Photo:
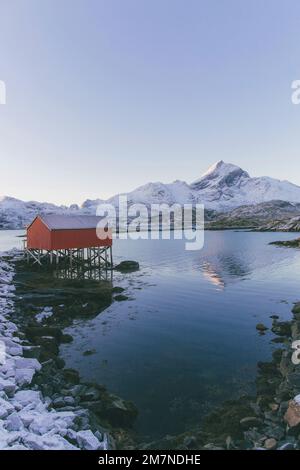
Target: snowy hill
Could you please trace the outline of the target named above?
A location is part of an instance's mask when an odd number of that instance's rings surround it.
[[[134,203],[142,203],[148,205],[155,203],[179,204],[190,203],[203,203],[206,209],[221,212],[229,212],[242,206],[251,206],[272,201],[277,201],[275,211],[286,210],[278,206],[278,201],[300,203],[300,187],[286,181],[282,181],[268,177],[251,177],[246,171],[235,165],[226,163],[220,160],[209,168],[202,176],[191,184],[178,180],[168,184],[157,182],[144,185],[126,194],[130,205]],[[93,200],[87,199],[79,209],[76,205],[69,207],[37,202],[25,202],[9,197],[0,198],[0,228],[24,227],[38,213],[74,213],[95,214],[97,205],[102,202],[106,202],[118,205],[118,194],[106,201],[99,199]],[[274,209],[272,205],[264,208],[271,215]],[[250,212],[256,210],[251,207]]]

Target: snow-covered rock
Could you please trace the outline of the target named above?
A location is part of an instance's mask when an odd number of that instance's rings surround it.
[[[22,421],[20,418],[19,414],[17,412],[13,412],[15,413],[10,414],[8,418],[6,419],[5,426],[6,430],[11,431],[20,431],[24,429],[24,426]]]
[[[80,448],[86,450],[97,450],[101,447],[101,443],[95,435],[89,430],[78,431],[76,438],[77,436],[77,441]]]
[[[13,405],[6,400],[5,400],[2,398],[0,398],[0,418],[3,419],[6,417],[11,413],[15,411],[15,409]]]
[[[18,369],[32,369],[35,371],[40,371],[41,367],[41,365],[36,358],[26,358],[20,357],[22,358],[17,358],[15,361],[15,367]]]
[[[33,379],[34,373],[35,375],[35,370],[33,369],[18,369],[15,374],[15,376],[18,386],[23,387],[21,386],[30,385]]]
[[[26,407],[28,405],[34,405],[40,402],[41,399],[41,395],[39,391],[27,390],[21,390],[17,392],[16,392],[14,396],[14,400],[19,403],[22,407]]]
[[[14,393],[16,388],[16,383],[9,379],[4,379],[0,377],[0,390],[2,390],[8,395],[10,395]]]
[[[0,343],[4,348],[4,359],[0,366],[0,450],[80,450],[79,444],[75,445],[71,444],[68,439],[75,443],[79,440],[83,449],[96,449],[100,450],[106,448],[106,440],[101,441],[90,431],[83,431],[83,434],[78,433],[78,427],[79,417],[88,414],[87,410],[77,408],[73,411],[57,411],[50,408],[51,402],[50,398],[45,398],[35,385],[35,390],[22,389],[30,385],[35,373],[39,371],[42,367],[37,359],[23,357],[23,350],[20,339],[16,335],[18,330],[15,324],[10,321],[9,317],[14,308],[13,299],[10,294],[13,290],[10,284],[13,279],[13,272],[11,266],[0,258],[0,294],[4,293],[0,298]],[[49,313],[52,309],[48,307],[45,311]],[[69,397],[73,404],[75,398]]]
[[[49,318],[53,315],[53,308],[51,307],[45,307],[42,311],[35,316],[36,319],[38,323],[42,323],[45,320]]]

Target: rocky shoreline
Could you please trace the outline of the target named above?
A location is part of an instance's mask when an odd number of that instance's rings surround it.
[[[42,449],[99,450],[128,449],[182,450],[189,449],[232,449],[287,450],[300,449],[300,364],[293,362],[296,356],[295,341],[300,341],[300,303],[295,303],[290,321],[282,321],[275,315],[271,316],[272,325],[257,324],[258,334],[263,334],[270,327],[274,336],[271,342],[276,345],[270,362],[259,362],[256,384],[256,396],[244,396],[224,404],[206,417],[202,425],[176,436],[168,436],[152,442],[143,442],[134,435],[132,428],[138,412],[134,405],[110,393],[102,385],[82,382],[76,370],[67,369],[59,353],[59,345],[73,340],[71,336],[64,334],[64,328],[72,323],[74,318],[90,318],[97,315],[121,295],[125,296],[122,288],[91,281],[80,282],[57,279],[45,271],[29,271],[18,252],[10,253],[0,258],[0,346],[5,345],[5,362],[0,354],[0,448],[26,450]]]
[[[76,370],[65,368],[64,362],[59,355],[59,344],[73,340],[71,336],[63,334],[63,328],[70,324],[74,315],[79,315],[82,310],[86,316],[98,313],[111,302],[114,291],[107,286],[101,286],[101,292],[93,283],[89,283],[89,288],[83,290],[71,283],[54,280],[50,282],[47,273],[27,273],[20,253],[16,251],[8,253],[0,258],[0,303],[1,307],[0,320],[0,373],[0,449],[25,450],[110,450],[131,444],[131,427],[137,415],[137,411],[134,405],[110,393],[101,385],[82,382]]]
[[[240,449],[251,450],[300,450],[300,364],[294,364],[291,357],[297,353],[294,342],[300,340],[300,303],[296,303],[292,309],[293,316],[290,321],[280,321],[276,315],[271,316],[272,324],[271,329],[274,334],[273,343],[281,345],[273,351],[271,362],[259,362],[256,383],[256,396],[242,396],[238,399],[226,402],[206,417],[203,424],[177,436],[166,436],[163,440],[141,444],[140,447],[144,449],[176,449],[180,450],[189,449],[197,450],[201,449],[212,450]],[[268,327],[258,328],[258,334],[263,334]]]
[[[278,241],[270,242],[270,245],[273,245],[281,247],[294,248],[300,248],[300,239],[298,238],[293,240]]]

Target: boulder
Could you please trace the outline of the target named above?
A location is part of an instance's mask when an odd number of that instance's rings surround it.
[[[89,430],[85,430],[83,431],[79,431],[77,434],[77,441],[80,448],[86,450],[97,450],[101,447],[101,443],[95,435]]]
[[[15,365],[16,369],[32,369],[35,371],[40,371],[42,366],[41,365],[36,358],[25,358],[21,357],[23,358],[17,358],[15,361]]]
[[[7,353],[11,355],[12,356],[21,356],[23,353],[23,348],[20,346],[16,344],[14,346],[10,347],[7,348]]]
[[[18,385],[21,387],[32,384],[31,383],[36,370],[33,369],[17,369],[16,372],[15,377]]]
[[[256,326],[256,329],[261,332],[263,332],[269,329],[262,323],[258,323]]]
[[[139,270],[139,263],[135,261],[129,260],[125,260],[127,261],[123,261],[113,268],[116,270],[124,273],[129,272],[131,272]]]
[[[51,336],[40,336],[35,338],[35,343],[41,346],[43,350],[42,353],[42,357],[43,359],[43,354],[48,353],[48,355],[54,355],[52,356],[58,355],[59,351],[59,348],[58,343],[55,337]]]
[[[16,387],[16,385],[14,381],[8,379],[4,379],[0,377],[0,390],[2,390],[9,396],[13,395],[15,391]]]
[[[14,399],[18,402],[24,407],[30,404],[35,405],[37,405],[41,400],[41,396],[40,392],[31,390],[22,390],[20,391],[19,391],[15,394]]]
[[[296,302],[298,303],[295,303],[293,308],[292,311],[293,314],[297,314],[299,313],[300,315],[300,302]]]
[[[123,294],[119,294],[115,296],[114,299],[115,300],[119,302],[128,300],[128,296],[127,296]]]
[[[24,429],[24,427],[23,423],[18,414],[19,413],[14,412],[6,419],[5,426],[8,431],[20,431]]]
[[[299,395],[297,395],[296,400],[294,399],[289,401],[288,409],[287,410],[284,416],[284,420],[286,421],[290,428],[297,427],[300,423],[300,404],[298,399]]]
[[[15,411],[15,407],[9,402],[1,398],[0,399],[0,420],[3,419],[7,418],[7,416]]]
[[[29,433],[24,436],[23,436],[22,440],[26,448],[33,450],[44,450],[45,448],[45,446],[43,442],[42,436],[40,436],[30,433]]]
[[[74,369],[64,369],[63,372],[64,377],[65,381],[69,382],[73,384],[79,384],[80,380],[79,373]]]
[[[53,337],[58,341],[60,341],[62,336],[62,332],[60,328],[56,327],[50,327],[45,326],[41,327],[27,327],[25,331],[26,336],[30,339],[33,340],[38,337],[47,336]]]
[[[276,439],[272,438],[268,438],[264,443],[264,447],[268,450],[272,450],[276,448],[277,444],[277,443]]]

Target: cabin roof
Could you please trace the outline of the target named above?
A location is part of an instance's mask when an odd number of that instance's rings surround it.
[[[97,225],[102,218],[98,216],[82,215],[75,216],[71,215],[54,214],[46,215],[42,214],[38,216],[50,230],[67,230],[72,229],[70,230],[81,229],[96,229]],[[30,225],[32,225],[33,221]]]

